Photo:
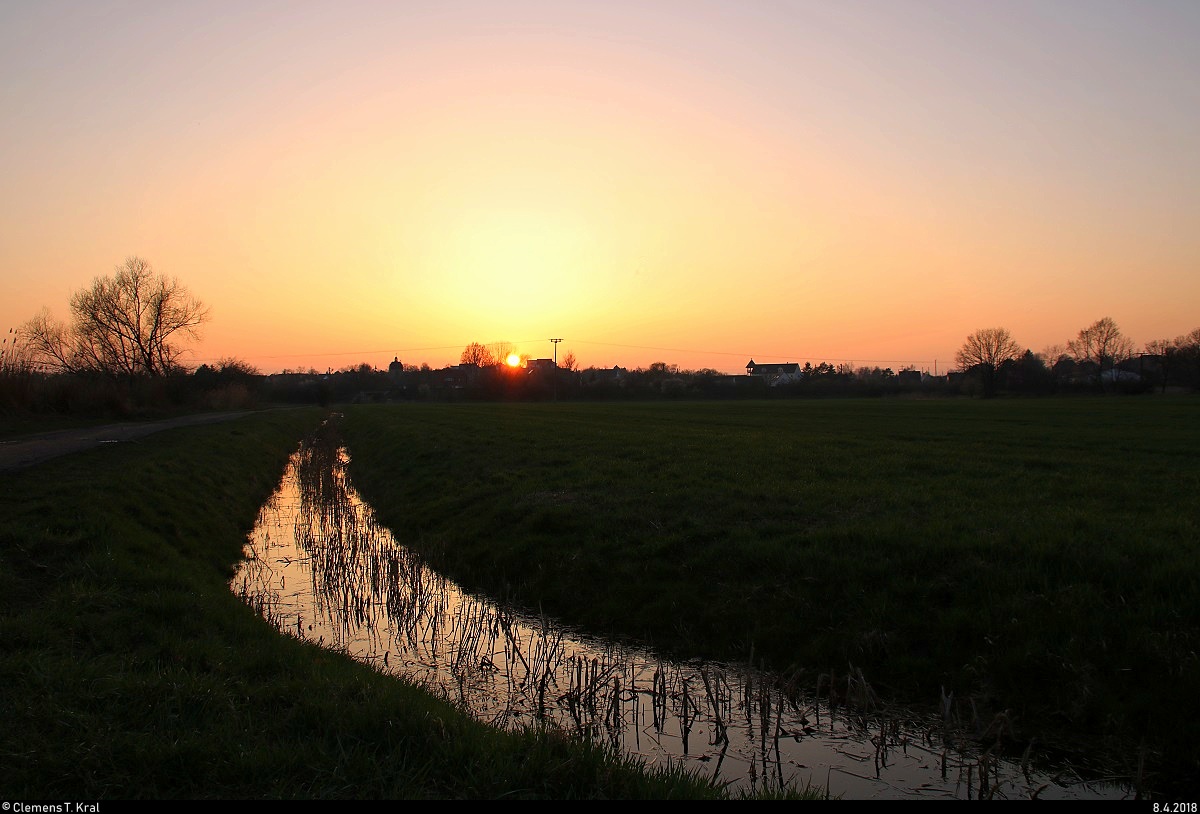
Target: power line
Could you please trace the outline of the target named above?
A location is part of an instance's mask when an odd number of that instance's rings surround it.
[[[371,350],[316,352],[306,352],[268,355],[260,354],[250,354],[254,359],[281,359],[307,357],[353,356],[360,355],[385,354],[390,353],[395,354],[425,351],[450,350],[461,349],[472,343],[466,342],[448,345],[401,348],[391,348]],[[535,339],[515,341],[510,344],[521,345],[544,341],[541,337]],[[193,357],[193,361],[219,361],[222,357]]]
[[[873,359],[828,357],[817,354],[792,353],[788,354],[752,353],[663,347],[589,341],[585,340],[571,340],[576,344],[604,346],[643,350],[650,350],[666,352],[743,357],[748,359],[756,356],[769,359],[775,358],[782,359],[802,358],[807,359],[820,359],[831,362],[860,362],[876,364],[885,363],[931,364],[936,360],[894,359]]]
[[[384,353],[404,353],[421,351],[444,350],[464,347],[464,345],[448,345],[444,346],[436,346],[405,348],[399,349],[394,348],[373,350],[322,352],[306,352],[268,355],[252,354],[253,358],[260,359],[280,359],[304,357],[320,357],[366,355]],[[196,361],[215,361],[225,357],[196,357]]]
[[[707,349],[667,347],[571,339],[573,344],[673,353],[767,359],[820,359],[826,362],[841,362],[845,363],[935,365],[937,360],[903,359],[870,359],[822,356],[818,354],[790,353],[755,353],[711,350]],[[435,346],[421,346],[349,351],[309,352],[264,355],[252,354],[253,359],[325,358],[330,357],[361,356],[391,353],[397,355],[417,352],[455,350],[466,347],[470,342]],[[513,345],[527,345],[548,341],[542,337],[532,339],[512,341]],[[196,362],[217,361],[225,357],[191,357]],[[548,340],[554,343],[555,357],[558,343],[568,340],[561,338]]]

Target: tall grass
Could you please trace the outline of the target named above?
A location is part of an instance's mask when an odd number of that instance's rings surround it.
[[[7,335],[0,336],[0,412],[27,407],[31,401],[34,387],[35,368],[19,333],[15,329],[9,328]]]

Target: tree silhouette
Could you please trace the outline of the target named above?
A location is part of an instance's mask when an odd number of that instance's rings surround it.
[[[1160,384],[1162,392],[1166,392],[1170,375],[1170,370],[1176,358],[1179,354],[1176,345],[1169,340],[1164,339],[1150,340],[1145,345],[1145,351],[1147,355],[1156,357],[1158,361]]]
[[[1068,343],[1068,349],[1077,362],[1094,364],[1097,368],[1099,386],[1103,389],[1103,376],[1106,366],[1111,370],[1117,364],[1133,355],[1134,349],[1133,341],[1122,334],[1114,320],[1109,317],[1105,317],[1085,328],[1081,329],[1076,338]]]
[[[460,357],[460,364],[467,365],[474,365],[478,367],[488,367],[497,363],[491,349],[479,343],[470,343],[464,349]]]
[[[1175,338],[1173,345],[1177,359],[1181,366],[1187,383],[1194,388],[1200,388],[1200,328],[1196,328],[1189,333]]]
[[[976,370],[982,375],[984,395],[989,397],[995,393],[995,374],[1002,364],[1018,359],[1023,353],[1023,348],[1013,340],[1009,332],[1003,328],[986,328],[969,335],[963,345],[956,354],[956,362],[963,371]]]
[[[46,309],[23,326],[22,334],[41,362],[62,372],[89,372],[115,376],[162,376],[179,370],[183,350],[180,340],[198,340],[200,326],[208,320],[209,310],[175,279],[156,273],[147,261],[131,256],[108,277],[97,277],[90,286],[75,293],[70,302],[72,320],[69,325],[54,320]]]

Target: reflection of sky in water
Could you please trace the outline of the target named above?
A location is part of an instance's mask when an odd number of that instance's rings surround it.
[[[698,662],[668,663],[648,652],[592,640],[542,619],[522,615],[461,591],[456,585],[425,567],[416,555],[399,545],[347,482],[344,450],[333,465],[307,446],[293,457],[278,492],[265,504],[247,544],[247,558],[231,586],[284,631],[322,642],[383,670],[431,687],[480,719],[504,727],[544,721],[612,744],[653,764],[680,764],[738,787],[760,789],[811,782],[848,798],[967,798],[990,794],[997,798],[1100,799],[1132,796],[1116,786],[1083,782],[1074,773],[1042,774],[1021,763],[996,760],[967,742],[944,737],[943,721],[869,714],[875,701],[866,683],[844,674],[835,678],[837,690],[860,703],[831,710],[826,700],[815,701],[815,687],[788,687],[786,681],[740,667]]]

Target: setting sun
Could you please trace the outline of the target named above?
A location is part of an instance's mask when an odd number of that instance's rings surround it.
[[[1034,353],[1057,347],[1106,314],[1139,343],[1180,336],[1196,327],[1200,155],[1193,147],[1200,120],[1194,77],[1200,70],[1200,3],[1150,3],[960,4],[908,0],[658,3],[525,0],[428,4],[365,2],[343,3],[225,3],[217,16],[204,4],[110,4],[94,20],[56,13],[52,3],[0,3],[0,70],[7,127],[1,148],[0,332],[22,325],[45,307],[62,315],[72,292],[130,256],[144,258],[212,308],[212,320],[185,360],[190,368],[237,357],[265,373],[391,363],[453,365],[464,347],[482,337],[567,338],[581,367],[638,369],[659,362],[741,376],[746,360],[916,369],[942,375],[966,336],[982,326],[1002,326]]]
[[[520,356],[514,352],[509,354],[506,358],[506,364],[510,367],[515,368],[519,366],[521,361]]]

